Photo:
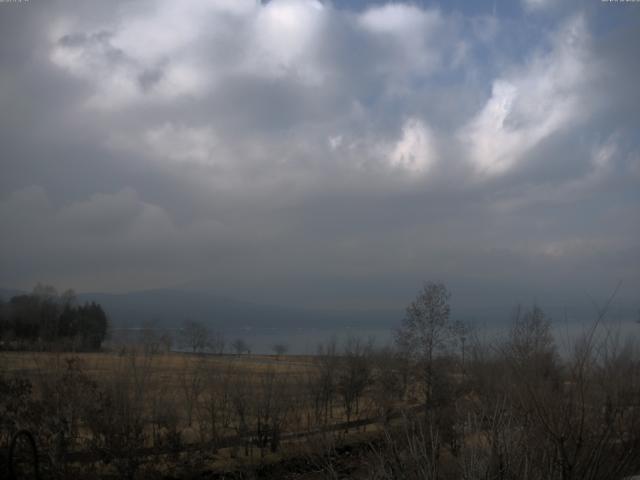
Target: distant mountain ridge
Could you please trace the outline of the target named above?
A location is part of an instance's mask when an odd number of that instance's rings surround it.
[[[354,325],[379,326],[393,326],[402,315],[401,311],[378,310],[372,311],[330,310],[309,309],[250,303],[206,292],[165,289],[150,290],[114,294],[97,292],[77,294],[77,299],[80,303],[94,301],[103,306],[114,328],[130,328],[152,323],[159,327],[171,328],[180,326],[184,320],[189,319],[202,322],[213,328],[246,327],[330,327]],[[0,298],[7,300],[12,296],[26,292],[13,289],[0,289]]]
[[[114,328],[136,328],[152,323],[158,327],[171,328],[180,327],[184,320],[189,319],[202,322],[212,328],[226,329],[231,328],[278,328],[301,327],[305,328],[368,327],[395,328],[405,313],[403,308],[359,310],[345,309],[319,309],[252,303],[204,291],[173,289],[156,289],[113,294],[96,292],[78,294],[77,298],[80,303],[94,301],[103,306]],[[452,316],[457,319],[475,323],[479,326],[506,326],[513,315],[514,306],[519,302],[479,305],[456,304],[455,296],[452,300]],[[590,324],[597,315],[593,306],[586,302],[569,305],[547,301],[538,303],[557,326],[566,321]],[[607,314],[607,320],[637,321],[638,310],[625,302],[614,303]],[[0,288],[0,298],[7,300],[15,295],[28,292],[7,288]],[[528,308],[532,304],[524,302],[523,308]]]

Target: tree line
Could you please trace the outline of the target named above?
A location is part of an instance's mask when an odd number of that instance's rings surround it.
[[[73,290],[67,290],[59,295],[55,288],[38,284],[31,293],[15,295],[5,302],[0,299],[0,348],[9,349],[59,349],[79,351],[92,351],[99,350],[108,333],[108,318],[100,304],[93,302],[78,303]]]

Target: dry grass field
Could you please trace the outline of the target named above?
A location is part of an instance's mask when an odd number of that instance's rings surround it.
[[[313,357],[285,355],[279,357],[274,355],[218,355],[179,353],[171,353],[148,356],[145,366],[166,379],[177,378],[184,374],[185,367],[191,367],[196,363],[205,368],[216,369],[233,366],[240,371],[258,373],[273,370],[279,373],[302,374],[313,368]],[[50,374],[65,368],[70,359],[76,359],[88,375],[98,378],[123,369],[131,365],[132,351],[127,354],[94,352],[89,353],[53,352],[0,352],[0,372],[11,375],[37,376]],[[144,355],[135,355],[139,360]]]
[[[285,379],[288,386],[301,385],[316,369],[312,357],[303,356],[239,355],[212,355],[177,353],[146,355],[133,351],[123,353],[100,353],[0,352],[0,373],[9,378],[19,378],[31,381],[37,395],[51,383],[73,370],[99,385],[114,385],[122,389],[130,389],[144,396],[145,410],[151,410],[157,402],[162,402],[176,414],[178,423],[187,423],[191,430],[198,419],[188,418],[190,409],[197,410],[206,395],[231,394],[231,389],[240,388],[246,390],[247,397],[255,398],[256,391],[262,387],[265,377],[276,378],[280,381]]]
[[[333,446],[335,440],[349,443],[358,441],[375,430],[375,426],[363,424],[357,428],[331,427],[378,414],[373,396],[360,392],[357,408],[348,412],[335,391],[323,393],[323,368],[317,358],[306,356],[232,355],[207,355],[180,353],[147,355],[134,351],[115,353],[0,352],[0,375],[6,379],[27,380],[31,385],[29,398],[46,411],[50,421],[65,424],[65,443],[63,455],[68,456],[67,468],[98,461],[100,473],[124,474],[139,469],[152,458],[156,468],[163,462],[174,467],[176,462],[186,464],[198,457],[198,469],[234,470],[258,463],[262,465],[323,450],[323,442]],[[38,440],[50,450],[56,448],[53,430]],[[123,466],[116,468],[121,459],[125,456]],[[128,458],[135,450],[137,459]],[[333,386],[338,377],[329,380]]]

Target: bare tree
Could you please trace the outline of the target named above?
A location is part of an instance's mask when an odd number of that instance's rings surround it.
[[[151,385],[154,379],[152,365],[154,357],[149,355],[139,356],[135,352],[119,358],[119,364],[111,373],[111,378],[103,378],[99,389],[96,393],[95,402],[85,414],[86,425],[91,434],[92,449],[106,462],[113,462],[118,471],[120,478],[133,478],[144,461],[138,450],[145,445],[147,438],[145,427],[147,420],[147,406],[153,391]]]
[[[255,419],[257,441],[260,448],[261,456],[264,456],[265,449],[268,445],[272,452],[276,452],[279,446],[281,433],[283,429],[290,410],[291,400],[288,375],[283,375],[270,368],[260,375],[259,381],[255,388],[253,412]]]
[[[337,384],[338,390],[342,399],[347,422],[351,421],[353,414],[358,415],[360,407],[360,402],[365,390],[371,381],[372,375],[372,360],[371,358],[372,346],[371,342],[365,344],[357,338],[352,337],[348,339],[344,349],[343,360],[339,371]]]
[[[159,340],[160,348],[163,353],[169,353],[172,351],[173,343],[173,339],[170,333],[169,332],[165,332],[160,335]]]
[[[313,404],[316,423],[327,424],[331,414],[333,399],[336,392],[336,380],[339,364],[339,359],[337,355],[336,339],[332,339],[327,345],[319,345],[317,354],[315,358],[315,362],[316,369],[309,372],[307,379],[307,387],[311,395]]]
[[[470,442],[462,447],[461,464],[465,478],[524,478],[535,480],[619,479],[640,472],[640,412],[637,407],[640,402],[640,356],[636,347],[619,341],[619,337],[609,330],[601,328],[606,308],[602,309],[593,325],[582,338],[577,340],[572,355],[561,364],[556,353],[548,319],[539,308],[535,307],[528,311],[517,310],[507,343],[494,351],[498,353],[478,356],[478,349],[473,347],[469,372],[476,399],[468,415],[467,434],[480,435],[483,441]]]
[[[208,347],[210,339],[210,334],[208,328],[200,322],[188,319],[183,322],[181,333],[183,345],[194,353],[203,352]]]
[[[460,325],[450,319],[450,308],[449,304],[450,294],[444,284],[434,283],[426,283],[415,299],[407,308],[401,327],[396,332],[396,343],[399,349],[404,352],[417,364],[421,365],[422,373],[419,377],[424,389],[425,401],[425,407],[428,411],[433,394],[434,374],[434,360],[437,355],[447,351],[454,344],[461,329]]]
[[[238,374],[230,364],[215,368],[209,368],[205,371],[204,386],[202,395],[203,401],[198,404],[201,429],[206,429],[204,437],[208,437],[215,445],[230,427],[232,418],[232,386],[234,379]]]
[[[417,422],[415,418],[403,418],[399,426],[392,428],[388,427],[384,429],[381,440],[372,445],[372,461],[369,462],[367,478],[374,480],[393,480],[397,479],[418,480],[433,480],[451,477],[441,476],[439,452],[440,442],[437,431],[433,428]]]
[[[183,360],[182,371],[180,377],[180,384],[183,394],[185,410],[187,417],[187,424],[190,428],[192,424],[194,412],[198,405],[200,396],[204,389],[204,378],[205,370],[204,357],[185,356],[181,359]]]
[[[232,343],[232,347],[236,353],[236,354],[240,355],[246,352],[249,352],[249,347],[247,343],[242,339],[238,338]]]
[[[144,354],[155,354],[160,353],[161,341],[157,331],[157,321],[154,320],[146,322],[138,333],[138,342],[142,347]]]
[[[529,310],[524,312],[519,305],[516,309],[507,347],[508,354],[521,365],[527,365],[531,367],[552,369],[557,359],[557,354],[554,340],[551,329],[551,323],[539,306],[535,305]]]
[[[402,383],[403,383],[403,377],[402,364],[399,363],[395,353],[391,348],[385,348],[380,350],[375,351],[372,356],[373,372],[373,378],[372,397],[378,409],[377,415],[383,415],[386,423],[398,401],[402,399],[404,395]]]
[[[223,355],[226,344],[225,338],[223,333],[219,331],[214,331],[210,336],[209,347],[212,352],[218,355]]]
[[[236,431],[238,440],[244,444],[245,456],[250,454],[251,443],[249,437],[252,430],[251,417],[251,410],[254,398],[252,394],[253,385],[252,384],[253,380],[251,372],[243,372],[243,374],[234,376],[231,386],[231,403],[233,414],[233,425]],[[236,455],[234,449],[232,456]]]
[[[272,349],[277,356],[279,358],[287,353],[288,349],[288,345],[287,345],[283,343],[280,343],[273,345]]]

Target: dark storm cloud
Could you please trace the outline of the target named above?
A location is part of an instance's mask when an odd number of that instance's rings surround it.
[[[474,285],[496,297],[517,284],[520,292],[603,291],[622,279],[627,298],[640,287],[639,219],[640,147],[637,118],[640,96],[634,81],[640,73],[637,45],[640,16],[621,16],[604,9],[554,8],[551,2],[527,1],[510,13],[381,3],[346,9],[341,5],[302,0],[253,1],[223,0],[212,2],[62,2],[3,5],[0,11],[0,90],[2,161],[0,217],[5,233],[0,241],[1,285],[27,287],[39,280],[82,289],[119,290],[186,284],[279,302],[400,305],[423,279],[444,279],[468,294]]]

